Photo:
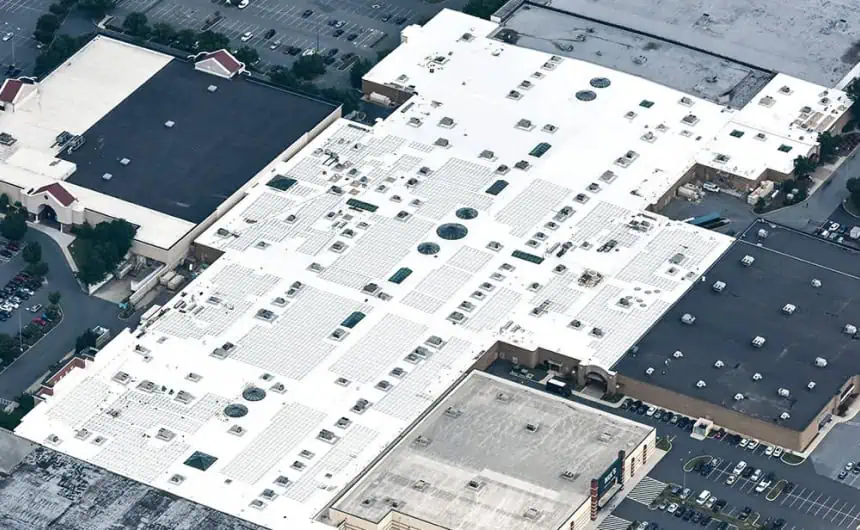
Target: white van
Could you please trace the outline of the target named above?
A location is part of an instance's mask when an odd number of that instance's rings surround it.
[[[720,191],[720,187],[710,182],[706,182],[702,185],[703,189],[709,192],[715,193],[719,193]]]
[[[740,461],[734,468],[732,473],[736,475],[738,475],[743,472],[743,471],[747,466],[747,465],[744,461]]]
[[[705,502],[709,499],[711,495],[709,491],[707,490],[703,490],[698,496],[696,499],[696,504],[701,505],[705,504]]]

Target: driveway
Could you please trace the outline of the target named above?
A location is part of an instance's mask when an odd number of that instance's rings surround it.
[[[849,178],[860,176],[860,158],[856,157],[859,150],[855,150],[830,178],[828,182],[821,186],[807,201],[762,215],[766,219],[804,231],[811,232],[830,218],[832,212],[837,209],[848,194],[846,188],[846,183]]]
[[[0,374],[0,398],[15,399],[45,374],[49,367],[58,361],[74,347],[76,338],[86,329],[98,325],[109,328],[115,334],[125,327],[136,326],[140,314],[128,321],[121,321],[118,317],[118,308],[114,304],[87,295],[81,290],[58,245],[46,234],[30,229],[23,241],[37,241],[42,245],[43,260],[49,265],[48,283],[29,300],[7,321],[0,324],[0,333],[14,334],[18,328],[18,314],[22,315],[20,324],[25,325],[33,315],[25,310],[23,306],[38,303],[46,305],[48,292],[58,291],[63,295],[60,304],[64,310],[64,319],[57,327]],[[25,265],[19,256],[12,262],[0,265],[0,286],[4,284],[18,273]]]

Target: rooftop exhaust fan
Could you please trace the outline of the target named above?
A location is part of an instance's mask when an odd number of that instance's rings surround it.
[[[755,259],[755,258],[749,255],[745,255],[741,260],[741,263],[745,266],[750,266],[754,263]]]
[[[786,398],[790,397],[790,392],[788,389],[784,388],[779,388],[778,391],[778,395],[782,397]]]
[[[780,419],[784,421],[790,419],[791,416],[790,415],[788,412],[784,412],[780,415]]]
[[[741,393],[736,393],[733,397],[735,401],[741,401],[745,398],[743,394]]]
[[[816,357],[815,361],[814,362],[815,366],[820,367],[826,367],[828,363],[826,359],[822,357]]]
[[[725,364],[722,360],[718,360],[714,363],[714,367],[717,368],[721,368],[725,366]]]
[[[752,377],[752,380],[755,381],[759,381],[763,379],[763,376],[759,373],[754,373]]]
[[[822,286],[822,282],[818,279],[813,279],[811,282],[811,286],[814,288],[819,288]]]
[[[695,322],[696,318],[693,314],[685,313],[681,318],[681,322],[688,325],[692,325]]]
[[[673,357],[677,359],[679,359],[683,357],[683,353],[679,350],[678,350],[673,353]]]
[[[792,304],[788,303],[790,304],[786,304],[782,309],[782,313],[789,315],[793,314],[796,310],[796,306]]]
[[[655,371],[653,367],[650,367],[645,370],[646,375],[651,376],[649,375],[653,375],[654,371]]]
[[[696,387],[700,389],[705,388],[706,386],[706,384],[704,380],[700,380],[696,383]]]
[[[753,346],[757,348],[761,348],[765,344],[766,340],[765,338],[760,336],[756,336],[751,342]]]
[[[812,390],[815,388],[816,384],[814,381],[810,381],[807,385],[807,389],[811,391]]]
[[[849,335],[853,335],[858,332],[857,331],[857,327],[853,325],[849,324],[848,324],[844,326],[843,332]]]

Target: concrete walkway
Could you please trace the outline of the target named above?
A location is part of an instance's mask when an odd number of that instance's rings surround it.
[[[36,223],[28,222],[27,224],[29,228],[40,231],[48,236],[55,241],[66,259],[70,268],[75,274],[79,271],[68,247],[77,238],[71,234],[60,232],[59,230]]]

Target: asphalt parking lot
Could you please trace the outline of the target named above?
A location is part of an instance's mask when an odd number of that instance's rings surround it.
[[[812,464],[819,475],[825,476],[856,489],[860,489],[860,468],[851,465],[851,469],[847,469],[850,464],[857,464],[860,460],[860,422],[852,421],[836,426],[814,451],[810,458]],[[841,472],[845,472],[844,476],[840,478]]]
[[[218,11],[223,18],[209,29],[225,34],[231,41],[232,47],[251,46],[258,50],[263,62],[270,64],[291,64],[297,57],[285,53],[291,46],[302,50],[315,49],[326,55],[337,49],[336,60],[347,53],[376,60],[377,52],[396,47],[399,43],[401,29],[409,24],[427,20],[444,7],[458,9],[465,5],[466,0],[451,0],[435,3],[427,3],[416,0],[340,0],[336,2],[268,0],[251,0],[247,8],[241,9],[209,0],[121,0],[113,13],[120,21],[130,12],[144,12],[151,23],[166,22],[177,28],[201,29],[208,18]],[[337,72],[339,68],[346,70],[351,63],[338,60],[328,66],[329,72]],[[345,85],[346,76],[335,74],[326,75],[326,81],[338,80]],[[263,35],[272,28],[276,33],[271,39],[264,39]],[[241,41],[242,34],[250,33],[254,36],[246,42]],[[276,42],[281,42],[275,51],[269,48]]]
[[[45,13],[51,2],[47,0],[5,0],[0,3],[0,79],[4,79],[12,72],[7,72],[8,66],[13,64],[20,69],[22,74],[31,74],[38,52],[35,41],[32,36],[38,17]]]
[[[54,241],[43,233],[30,229],[25,237],[25,241],[36,240],[42,245],[43,260],[49,265],[48,283],[18,309],[9,320],[0,323],[0,333],[14,334],[18,327],[18,313],[21,313],[22,325],[26,325],[33,316],[23,308],[38,303],[47,304],[47,294],[52,291],[59,291],[62,296],[60,304],[64,311],[63,321],[40,341],[0,373],[0,398],[13,399],[17,397],[45,373],[50,366],[59,360],[74,347],[76,338],[86,329],[99,325],[109,328],[113,334],[128,326],[134,326],[139,319],[139,314],[127,321],[118,320],[118,309],[115,304],[86,295],[80,288],[60,249]],[[20,255],[10,262],[0,264],[0,285],[3,285],[25,267]]]
[[[700,201],[692,202],[682,198],[675,198],[663,209],[662,214],[672,219],[679,220],[684,220],[716,212],[729,221],[726,225],[720,227],[714,230],[726,234],[733,235],[742,231],[758,217],[744,200],[727,193],[714,193],[706,192],[704,196]]]

